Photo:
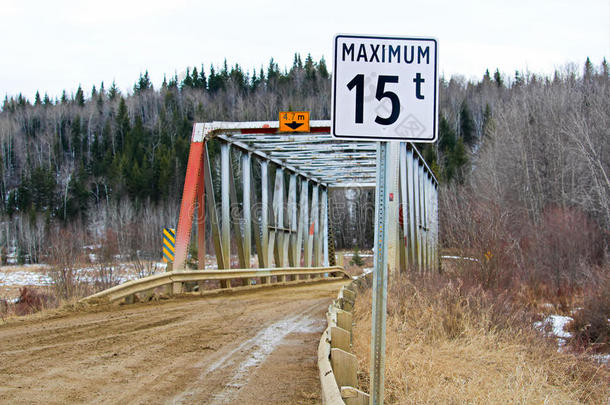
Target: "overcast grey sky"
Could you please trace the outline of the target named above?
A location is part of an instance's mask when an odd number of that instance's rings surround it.
[[[15,95],[20,92],[31,99],[37,90],[55,97],[65,88],[71,94],[81,83],[87,94],[93,85],[104,81],[107,88],[114,79],[123,90],[132,88],[140,73],[148,69],[156,88],[161,82],[164,74],[182,73],[187,66],[205,66],[207,73],[210,63],[221,65],[226,57],[230,65],[238,63],[248,70],[267,66],[270,56],[282,67],[291,65],[294,53],[311,54],[316,61],[324,56],[330,66],[333,34],[342,33],[436,37],[439,41],[440,70],[446,77],[456,74],[479,78],[486,69],[499,69],[512,77],[515,69],[548,74],[569,62],[576,62],[580,67],[588,55],[596,66],[610,54],[610,0],[523,0],[452,1],[446,0],[360,1],[304,0],[299,2],[262,0],[205,1],[183,0],[0,0],[0,95]]]

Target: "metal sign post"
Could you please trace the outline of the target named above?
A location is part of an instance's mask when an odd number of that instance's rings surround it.
[[[389,171],[391,166],[388,142],[378,142],[377,159],[376,220],[377,228],[375,232],[375,263],[373,276],[372,321],[371,357],[370,372],[370,404],[383,404],[384,390],[385,348],[387,295],[387,233],[386,229],[388,224],[386,212],[388,207],[388,183]]]
[[[438,99],[438,45],[435,38],[392,37],[338,34],[334,39],[333,72],[331,112],[331,133],[334,138],[346,140],[365,140],[380,141],[377,151],[375,257],[372,312],[373,316],[370,377],[371,381],[370,404],[383,405],[386,313],[388,265],[388,226],[391,174],[396,173],[397,167],[392,161],[388,141],[436,142],[438,136],[437,121]]]

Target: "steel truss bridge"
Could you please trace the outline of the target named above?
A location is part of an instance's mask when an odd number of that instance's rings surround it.
[[[222,122],[196,123],[194,127],[176,238],[175,271],[184,271],[194,218],[209,217],[218,269],[231,269],[231,246],[236,247],[239,269],[249,269],[253,239],[260,268],[323,267],[336,265],[329,207],[329,190],[333,188],[375,188],[377,174],[378,146],[377,142],[343,141],[330,136],[330,121],[311,121],[309,133],[278,133],[278,122]],[[391,143],[390,149],[394,170],[390,170],[389,243],[389,270],[412,268],[426,272],[438,266],[438,228],[437,179],[412,143]],[[208,144],[213,139],[220,143],[220,179],[213,179]],[[197,219],[198,237],[199,269],[203,270],[205,263],[205,222]],[[253,169],[256,164],[260,172],[260,184],[254,185]],[[242,197],[238,199],[237,182],[241,185]],[[215,190],[215,184],[220,184],[220,190]],[[216,196],[221,196],[217,206]]]

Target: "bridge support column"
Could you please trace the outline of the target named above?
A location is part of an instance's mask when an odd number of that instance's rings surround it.
[[[241,158],[242,166],[242,178],[243,200],[243,253],[245,261],[243,268],[250,268],[251,249],[252,229],[251,200],[251,153],[243,153]]]
[[[184,270],[188,251],[188,247],[190,240],[195,203],[197,195],[197,189],[202,163],[204,142],[203,135],[203,124],[196,124],[193,129],[186,174],[176,236],[176,253],[174,259],[174,270],[179,271]]]
[[[299,233],[302,238],[304,246],[304,254],[303,261],[305,267],[311,267],[311,251],[312,253],[311,245],[309,239],[309,230],[310,226],[309,221],[309,182],[306,178],[302,183],[301,198],[300,211],[301,213],[299,221],[300,232]]]
[[[398,241],[399,237],[399,204],[398,179],[398,167],[397,163],[399,159],[399,149],[401,144],[390,141],[388,151],[390,158],[391,165],[388,171],[388,187],[389,199],[387,217],[388,215],[387,242],[387,260],[388,270],[390,274],[394,273],[399,267],[399,253],[398,249],[399,245]]]
[[[313,188],[312,194],[311,213],[311,222],[309,234],[310,245],[313,245],[313,261],[312,263],[314,267],[320,267],[320,252],[319,227],[319,217],[320,213],[319,208],[319,192],[320,186],[316,183]]]
[[[322,265],[328,268],[329,264],[329,252],[328,211],[328,190],[324,189],[322,192],[321,209],[320,211],[321,215],[321,219],[320,223],[322,230],[320,233],[321,242],[323,249],[322,256]]]
[[[300,247],[297,243],[299,240],[298,235],[297,222],[298,218],[297,213],[297,177],[294,173],[290,175],[288,198],[287,212],[289,216],[289,230],[290,232],[287,237],[288,239],[288,259],[290,267],[297,267],[300,263]],[[294,280],[294,276],[288,276],[287,280]]]

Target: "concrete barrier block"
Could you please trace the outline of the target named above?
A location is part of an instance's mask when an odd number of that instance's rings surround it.
[[[349,312],[342,310],[337,310],[336,313],[336,318],[337,326],[351,333],[352,329],[352,314]]]
[[[351,353],[351,333],[339,327],[332,326],[330,327],[331,343],[331,348],[336,348],[341,349],[347,352]]]
[[[340,349],[335,348],[331,348],[331,364],[338,387],[346,386],[350,386],[354,387],[357,386],[357,358],[352,354]]]

